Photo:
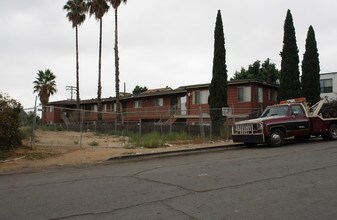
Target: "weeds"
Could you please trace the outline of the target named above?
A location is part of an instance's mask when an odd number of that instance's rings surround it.
[[[97,141],[93,141],[88,144],[93,147],[95,146],[98,146],[99,144]]]
[[[45,126],[41,126],[37,127],[42,129],[40,130],[47,131],[64,131],[65,129],[61,126],[55,126],[43,125]]]
[[[145,134],[144,135],[136,134],[131,135],[129,143],[126,148],[144,147],[145,148],[156,148],[165,146],[166,142],[188,141],[192,139],[193,138],[189,135],[185,133],[170,133],[161,135],[160,133],[156,132],[153,133]]]
[[[13,150],[5,151],[1,151],[0,149],[0,161],[10,159],[23,157],[28,160],[41,160],[53,157],[56,157],[61,155],[62,154],[58,152],[48,151],[49,152],[38,150],[33,150],[32,148],[23,146]]]
[[[28,154],[24,157],[29,160],[41,160],[52,157],[60,156],[61,154],[62,153],[57,153],[41,152],[33,152]]]
[[[5,160],[7,157],[7,155],[5,151],[2,151],[0,148],[0,160]]]
[[[20,130],[21,137],[22,139],[26,139],[31,137],[32,131],[31,127],[25,126],[26,127],[21,127]]]

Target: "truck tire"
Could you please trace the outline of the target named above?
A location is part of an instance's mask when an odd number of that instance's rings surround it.
[[[285,140],[285,136],[284,132],[278,129],[274,129],[274,131],[273,129],[268,137],[267,141],[268,145],[274,147],[278,147],[282,145],[283,145],[283,144]]]
[[[329,118],[330,117],[329,110],[330,109],[325,108],[320,111],[320,112],[323,118]]]
[[[337,111],[335,109],[331,108],[329,111],[329,116],[332,118],[336,118],[337,116]]]
[[[330,140],[337,140],[337,124],[331,124],[329,128],[329,131],[328,135]]]
[[[325,141],[329,141],[330,140],[329,135],[330,134],[324,133],[326,134],[322,134],[321,136],[324,142]]]

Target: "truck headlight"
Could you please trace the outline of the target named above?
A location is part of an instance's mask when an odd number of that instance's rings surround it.
[[[258,124],[254,124],[253,126],[253,130],[256,131],[262,131],[263,125],[259,123]]]

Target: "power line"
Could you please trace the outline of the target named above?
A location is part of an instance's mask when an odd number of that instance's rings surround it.
[[[73,94],[77,93],[76,92],[76,88],[78,87],[72,86],[66,86],[66,90],[69,91],[70,91],[71,96],[71,100],[75,100],[73,98]]]

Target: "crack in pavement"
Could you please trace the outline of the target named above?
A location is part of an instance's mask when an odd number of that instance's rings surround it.
[[[165,200],[161,201],[160,202],[160,203],[169,208],[169,209],[182,214],[189,217],[189,218],[194,220],[198,220],[198,219],[192,216],[181,210],[179,210],[171,206],[165,202]]]
[[[86,216],[90,216],[90,215],[94,216],[111,213],[122,210],[127,209],[143,206],[149,204],[161,203],[170,209],[174,211],[187,216],[192,219],[197,220],[196,218],[180,210],[176,209],[165,202],[171,200],[184,197],[193,194],[198,193],[202,193],[216,191],[231,188],[236,188],[263,182],[277,180],[275,179],[280,179],[289,177],[299,175],[316,171],[326,169],[333,168],[337,167],[337,163],[333,165],[320,167],[312,169],[305,170],[298,172],[290,173],[285,175],[268,178],[237,184],[216,188],[205,190],[192,190],[178,185],[162,182],[144,178],[138,177],[131,177],[138,179],[152,182],[167,185],[176,187],[187,191],[187,193],[162,199],[146,202],[141,203],[134,205],[122,207],[114,209],[108,211],[98,212],[94,212],[82,213],[54,218],[52,218],[53,220],[68,219],[76,217]]]
[[[260,179],[252,181],[250,181],[238,184],[231,185],[215,188],[208,189],[206,190],[196,190],[187,188],[180,185],[164,182],[150,179],[142,177],[133,177],[140,180],[143,180],[159,184],[162,184],[180,188],[181,189],[188,191],[191,193],[201,193],[215,191],[230,188],[242,187],[243,186],[250,185],[267,181],[271,181],[279,179],[281,179],[289,177],[303,174],[325,169],[333,168],[337,167],[337,163],[333,165],[326,166],[305,170],[304,170],[297,172],[290,173],[280,176],[276,176],[268,178]]]
[[[333,168],[337,167],[337,164],[333,165],[321,167],[305,170],[298,172],[290,173],[285,175],[273,177],[262,179],[257,179],[259,180],[245,182],[240,184],[236,184],[222,187],[205,190],[195,190],[196,193],[201,193],[215,191],[230,188],[235,188],[254,184],[263,182],[276,180],[298,175],[304,174],[317,171],[326,169]]]
[[[94,216],[105,214],[113,213],[114,212],[132,208],[140,207],[141,206],[153,204],[158,203],[160,203],[170,208],[170,209],[188,216],[194,219],[196,218],[192,217],[185,213],[179,210],[177,210],[171,207],[165,203],[163,201],[177,198],[191,194],[191,192],[189,192],[182,195],[170,197],[163,199],[155,200],[153,201],[145,202],[134,205],[122,207],[106,211],[99,212],[95,212],[81,213],[71,215],[52,218],[49,220],[54,220],[67,219],[76,217],[91,216],[91,215]]]

